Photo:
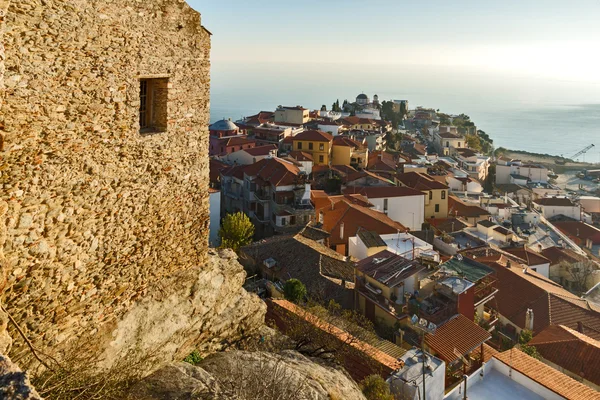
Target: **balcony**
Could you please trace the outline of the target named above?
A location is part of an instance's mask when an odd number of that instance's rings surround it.
[[[496,288],[497,279],[491,276],[486,276],[478,282],[475,288],[474,295],[475,307],[485,303],[494,298],[495,294],[499,291]]]
[[[365,281],[364,278],[357,278],[355,289],[357,291],[367,299],[378,305],[382,309],[398,319],[407,315],[408,308],[404,305],[395,303],[381,294],[381,290],[373,285]]]
[[[269,191],[261,190],[256,190],[258,191],[251,192],[256,200],[257,201],[265,202],[270,200],[271,198],[271,194]]]

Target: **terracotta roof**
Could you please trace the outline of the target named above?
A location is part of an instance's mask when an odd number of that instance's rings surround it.
[[[545,359],[563,368],[600,386],[600,341],[595,340],[577,331],[561,325],[552,325],[547,328],[534,337],[528,344],[536,347],[541,356]]]
[[[566,399],[573,400],[583,400],[600,399],[600,393],[534,358],[515,348],[513,348],[493,356],[499,361],[519,372]]]
[[[427,345],[445,361],[450,364],[460,358],[455,354],[455,350],[464,356],[475,350],[485,342],[491,338],[491,334],[462,314],[458,314],[437,329],[434,335],[427,334],[425,338]]]
[[[269,183],[274,186],[287,186],[298,182],[300,175],[300,171],[296,165],[278,158],[266,158],[250,165],[244,167],[244,174],[253,177],[258,177],[264,181]]]
[[[336,336],[346,343],[350,343],[351,346],[361,351],[365,358],[370,358],[391,369],[392,371],[403,367],[403,362],[381,350],[377,347],[372,346],[371,344],[355,338],[347,332],[327,322],[322,320],[298,306],[286,300],[269,300],[279,306],[301,317],[312,324],[321,328],[326,332]],[[397,349],[394,353],[399,353]]]
[[[356,268],[358,270],[371,278],[376,280],[389,288],[393,288],[403,283],[404,280],[424,270],[426,267],[416,260],[410,260],[385,250],[370,257],[364,259],[357,263]]]
[[[587,258],[569,249],[565,249],[558,247],[554,246],[542,250],[541,254],[551,262],[551,265],[555,265],[560,263],[564,261],[571,263],[581,262],[587,260]]]
[[[337,136],[333,138],[333,146],[351,147],[355,149],[363,149],[364,147],[365,146],[357,141],[345,136]]]
[[[224,176],[228,176],[238,178],[236,179],[243,180],[244,178],[244,169],[248,166],[246,165],[237,165],[233,166],[229,166],[228,168],[221,170],[221,174]]]
[[[310,223],[305,226],[305,228],[299,233],[303,236],[309,239],[317,241],[326,239],[331,235],[322,229],[321,228],[321,224]]]
[[[553,225],[563,232],[571,238],[577,238],[580,242],[584,242],[588,239],[592,241],[593,244],[600,244],[600,230],[596,227],[583,222],[577,221],[564,221],[560,222],[553,222]]]
[[[458,216],[459,217],[478,217],[490,215],[488,211],[478,206],[465,203],[460,200],[454,196],[449,196],[448,201],[448,215]]]
[[[209,175],[210,183],[213,184],[217,184],[219,183],[220,177],[221,172],[229,168],[230,168],[230,166],[218,160],[211,158],[209,161]]]
[[[358,193],[370,198],[392,198],[396,197],[419,196],[425,196],[425,194],[415,189],[409,187],[395,186],[375,186],[357,187],[352,186],[344,188],[343,192],[345,194],[351,194]]]
[[[489,260],[498,257],[498,253],[489,257],[477,256],[475,260],[493,268],[497,279],[496,286],[498,290],[494,307],[502,315],[521,328],[525,328],[525,317],[527,309],[532,309],[534,313],[534,332],[540,332],[551,324],[562,324],[574,329],[582,322],[586,334],[600,340],[600,310],[592,303],[577,297],[544,276],[514,261],[508,266],[507,259],[501,254],[496,262]],[[469,257],[473,257],[473,250],[460,253]]]
[[[393,155],[384,151],[374,151],[369,153],[368,162],[367,168],[374,170],[378,170],[397,171],[397,162]]]
[[[548,206],[560,206],[571,207],[576,206],[570,199],[566,198],[551,197],[549,198],[544,198],[533,200],[533,202],[539,205]]]
[[[414,172],[407,172],[397,176],[397,179],[405,185],[419,190],[423,190],[448,189],[448,186],[441,183],[426,174]]]
[[[448,132],[442,132],[444,133],[439,133],[439,135],[441,138],[448,139],[461,139],[463,138],[461,135]]]
[[[219,141],[223,141],[225,142],[225,146],[233,146],[249,144],[254,144],[256,140],[250,139],[248,139],[247,136],[243,135],[239,135],[233,137],[227,138],[223,138]]]
[[[331,233],[329,244],[331,245],[348,243],[348,238],[355,236],[359,229],[364,229],[368,231],[374,231],[380,234],[387,234],[396,233],[399,231],[405,232],[407,229],[399,223],[391,219],[383,213],[355,204],[347,199],[343,199],[335,203],[333,207],[323,208],[323,229]],[[340,227],[343,222],[344,226],[344,232],[343,239],[340,235]]]
[[[395,185],[392,181],[372,172],[365,170],[361,170],[363,171],[358,171],[347,175],[345,182],[348,183],[365,177],[369,177],[380,181],[385,183],[389,185]]]
[[[249,149],[244,149],[245,152],[253,156],[263,156],[269,155],[272,150],[275,150],[279,147],[275,144],[272,144],[268,145],[260,146]]]
[[[293,141],[304,141],[325,142],[330,142],[333,140],[333,136],[327,133],[321,131],[315,130],[302,131],[304,132],[299,133],[293,137]]]
[[[461,220],[457,218],[440,218],[438,219],[427,219],[429,223],[440,232],[452,233],[455,232],[460,231],[469,226],[468,224]]]
[[[313,161],[313,159],[312,154],[301,151],[293,151],[289,153],[289,156],[293,158],[298,161]]]
[[[517,248],[505,248],[504,251],[514,255],[525,261],[528,266],[532,266],[549,263],[550,265],[550,260],[545,257],[539,253],[533,251],[525,247],[521,247]]]

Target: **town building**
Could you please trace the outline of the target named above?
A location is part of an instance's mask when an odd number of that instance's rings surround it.
[[[313,159],[314,165],[329,165],[331,160],[332,147],[333,141],[333,136],[324,132],[313,130],[300,132],[292,138],[293,144],[293,151],[299,151],[309,153]]]
[[[394,398],[415,400],[422,399],[442,399],[444,395],[445,371],[445,364],[442,360],[415,347],[413,347],[400,359],[403,363],[402,367],[393,372],[387,380]],[[426,370],[424,374],[423,367]]]
[[[310,185],[307,180],[307,174],[302,172],[297,165],[279,158],[266,158],[256,163],[245,166],[235,166],[221,173],[222,202],[225,214],[243,210],[249,216],[255,225],[257,236],[268,236],[276,232],[297,231],[307,224],[314,216],[314,209],[310,201]]]
[[[220,161],[224,162],[231,165],[249,165],[257,162],[265,158],[272,157],[277,157],[277,146],[272,144],[270,145],[266,145],[238,150],[219,157]]]
[[[274,120],[275,124],[290,124],[296,126],[300,126],[308,122],[310,118],[309,114],[309,110],[300,106],[291,107],[279,106],[276,110],[274,114]]]
[[[581,206],[570,199],[565,197],[546,197],[544,198],[534,199],[532,203],[533,208],[540,212],[547,219],[560,215],[579,221],[581,220]]]
[[[548,183],[548,169],[540,164],[525,164],[518,160],[504,161],[498,159],[496,166],[496,184],[510,184],[525,185],[528,183]]]
[[[210,137],[209,140],[209,156],[223,156],[242,149],[249,149],[255,147],[256,143],[240,131],[239,127],[229,120],[221,120],[209,126]]]
[[[356,102],[358,105],[365,106],[369,104],[370,104],[370,100],[368,96],[366,94],[362,93],[356,97]]]
[[[209,246],[217,248],[220,244],[219,230],[221,223],[221,194],[219,190],[213,188],[209,188],[209,211],[210,215],[209,234]]]
[[[434,179],[426,174],[414,172],[407,172],[397,176],[398,181],[404,186],[407,186],[425,193],[425,218],[448,218],[448,186]]]
[[[477,370],[472,373],[466,379],[445,395],[444,400],[461,400],[466,398],[470,400],[504,400],[508,399],[531,400],[578,400],[599,399],[600,395],[594,390],[517,349],[513,348],[504,352],[495,354]]]
[[[418,190],[407,187],[393,186],[348,186],[343,191],[344,194],[360,194],[366,197],[374,206],[376,210],[384,212],[391,219],[400,223],[411,230],[420,230],[425,220],[425,194]]]
[[[366,168],[369,157],[369,151],[366,145],[356,141],[346,136],[334,136],[332,143],[332,157],[331,161],[332,165],[349,165],[356,169],[361,169]]]
[[[271,123],[266,123],[258,126],[248,128],[249,137],[255,141],[257,146],[261,146],[274,144],[279,146],[282,141],[295,135],[303,131],[304,127],[299,127],[283,125],[278,125]]]
[[[348,255],[348,247],[349,239],[356,236],[359,229],[376,232],[380,234],[389,234],[406,231],[406,227],[399,223],[391,219],[383,213],[360,205],[349,199],[343,197],[334,202],[332,201],[330,206],[321,208],[317,213],[317,221],[323,225],[323,229],[331,234],[328,243],[329,247],[344,255]]]
[[[433,144],[435,149],[439,155],[449,156],[453,156],[457,153],[458,149],[468,147],[465,140],[464,136],[456,133],[446,132],[434,131],[433,138]]]
[[[402,232],[384,234],[380,234],[375,231],[369,231],[365,229],[359,229],[354,236],[350,237],[349,242],[349,255],[355,259],[362,260],[384,250],[411,260],[418,259],[424,262],[430,262],[436,265],[439,263],[439,254],[433,250],[433,245],[407,232]]]

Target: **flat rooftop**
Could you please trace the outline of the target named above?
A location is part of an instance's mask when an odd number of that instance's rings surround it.
[[[543,400],[544,398],[531,390],[523,386],[499,372],[495,370],[492,370],[486,374],[484,379],[476,383],[468,388],[467,395],[469,400],[502,400],[509,399],[532,400]]]

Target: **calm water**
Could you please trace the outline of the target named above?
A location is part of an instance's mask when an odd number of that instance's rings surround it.
[[[378,94],[380,100],[408,99],[411,109],[419,105],[436,108],[448,113],[467,113],[479,128],[487,132],[494,140],[496,146],[542,153],[571,155],[593,142],[597,147],[585,156],[585,161],[600,162],[600,83],[593,84],[536,77],[488,73],[467,69],[407,66],[367,66],[317,65],[305,63],[293,63],[245,65],[231,65],[214,62],[212,68],[211,121],[226,118],[236,119],[263,110],[274,110],[277,105],[301,105],[313,109],[319,109],[323,103],[329,108],[335,100],[354,99],[358,93]]]

